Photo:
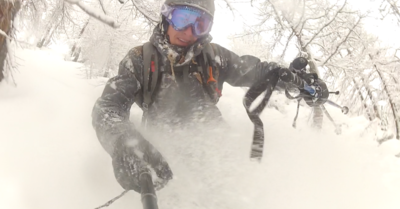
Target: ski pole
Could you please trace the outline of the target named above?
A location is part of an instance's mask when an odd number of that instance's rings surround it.
[[[347,114],[349,112],[349,108],[346,106],[341,106],[334,102],[330,100],[327,100],[326,102],[331,105],[333,106],[341,109],[342,113]]]
[[[299,111],[300,104],[300,100],[296,100],[298,101],[296,114],[292,124],[293,129],[294,128],[296,128],[296,123]]]
[[[326,102],[331,105],[333,106],[341,109],[342,113],[347,114],[349,112],[349,108],[346,106],[341,106],[334,102],[328,99]],[[336,92],[329,92],[329,94],[332,94],[339,95],[340,92],[338,91],[334,91]]]
[[[153,184],[151,175],[150,170],[146,169],[144,169],[139,175],[139,182],[141,189],[141,199],[143,207],[143,209],[158,209],[157,200],[157,198]]]

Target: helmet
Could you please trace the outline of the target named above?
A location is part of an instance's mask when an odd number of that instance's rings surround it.
[[[208,13],[213,17],[214,17],[215,8],[214,1],[215,0],[166,0],[165,3],[165,4],[170,5],[185,5],[195,7],[200,9]]]

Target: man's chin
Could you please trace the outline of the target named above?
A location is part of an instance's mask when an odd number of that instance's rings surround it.
[[[192,42],[186,42],[180,41],[179,39],[175,41],[176,42],[172,44],[183,47],[187,47],[193,44]]]
[[[190,45],[189,43],[183,43],[182,42],[175,44],[175,45],[183,47],[186,47]]]

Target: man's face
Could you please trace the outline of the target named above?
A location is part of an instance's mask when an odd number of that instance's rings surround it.
[[[176,31],[170,24],[167,33],[169,35],[170,41],[171,44],[174,45],[185,47],[189,46],[193,44],[197,41],[197,37],[194,36],[192,32],[192,28],[190,27],[183,31]]]

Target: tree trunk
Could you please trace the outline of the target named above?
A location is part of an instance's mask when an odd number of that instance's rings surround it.
[[[72,61],[77,62],[79,58],[81,51],[81,47],[77,45],[79,44],[76,42],[75,42],[71,50],[70,56],[72,60]],[[81,30],[78,37],[78,40],[80,40],[89,23],[89,20],[91,19],[88,19],[84,26]]]
[[[381,117],[379,113],[379,109],[377,105],[377,103],[374,98],[371,90],[368,85],[369,84],[366,84],[364,79],[362,76],[361,78],[363,85],[367,92],[368,97],[371,99],[371,104],[373,105],[373,109],[375,113],[375,117],[381,120]]]
[[[367,100],[362,94],[362,90],[361,92],[362,87],[360,87],[358,83],[354,77],[352,77],[352,82],[353,82],[361,102],[367,114],[369,121],[371,121],[374,119],[374,115],[370,112],[370,108],[368,108],[367,101]],[[351,50],[347,49],[346,50],[351,59],[353,58],[352,54],[353,54]],[[346,72],[347,71],[343,71],[343,73],[346,75],[344,76],[348,76]],[[373,98],[370,98],[371,101],[373,101]],[[343,58],[345,57],[341,55],[342,59]],[[354,97],[352,95],[351,98],[353,98]],[[376,115],[376,112],[373,113]],[[353,99],[351,100],[354,101]],[[374,110],[375,112],[375,107]],[[369,93],[368,95],[370,95]]]
[[[372,121],[374,118],[370,111],[369,110],[368,106],[367,105],[366,100],[362,94],[361,89],[358,85],[355,79],[353,78],[352,80],[356,87],[358,92],[358,94],[364,107],[366,112],[367,112],[367,114],[369,121]],[[372,98],[370,98],[371,100],[372,102]]]
[[[47,32],[45,33],[37,44],[36,46],[39,48],[42,48],[46,39],[46,38],[50,32],[51,28],[49,28],[45,31]]]
[[[301,49],[303,52],[306,52],[308,57],[310,69],[310,73],[314,73],[318,75],[318,77],[320,77],[318,69],[314,59],[313,58],[312,54],[308,47],[304,47],[305,45],[306,44],[302,41],[301,36],[298,36],[298,39],[301,46],[302,46]],[[312,126],[318,129],[320,129],[322,128],[323,118],[324,116],[321,107],[317,106],[316,106],[314,107],[313,108],[313,121]]]
[[[323,119],[323,111],[321,106],[317,106],[313,107],[313,118],[312,116],[313,120],[312,127],[319,129],[323,128],[322,127]]]
[[[55,27],[54,30],[52,25],[50,25],[48,29],[46,31],[46,33],[45,33],[37,44],[38,49],[39,48],[42,48],[44,46],[48,46],[48,44],[49,44],[52,37],[56,29]]]
[[[400,140],[400,132],[399,119],[396,107],[395,108],[395,104],[393,100],[393,96],[391,94],[389,90],[388,92],[387,85],[386,81],[383,78],[380,71],[378,69],[376,65],[374,65],[374,67],[379,76],[380,79],[383,85],[385,93],[387,94],[390,106],[391,106],[393,117],[395,122],[396,130],[396,139]]]
[[[9,37],[13,35],[11,35],[11,30],[13,26],[12,23],[17,13],[20,8],[21,4],[20,0],[17,0],[13,3],[8,1],[0,0],[0,29],[6,33]],[[0,35],[0,83],[5,77],[5,62],[7,55],[7,42],[6,38],[2,35]]]
[[[7,49],[5,41],[4,40],[4,44],[1,44],[0,53],[0,83],[5,77],[5,60],[7,56]]]

